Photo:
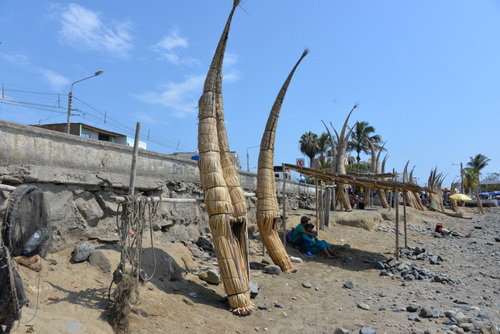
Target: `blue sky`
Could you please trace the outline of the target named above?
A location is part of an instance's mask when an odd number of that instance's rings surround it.
[[[283,104],[276,137],[275,164],[292,163],[303,156],[298,149],[300,136],[308,130],[320,134],[325,131],[322,120],[340,130],[348,111],[358,102],[359,107],[352,115],[350,125],[358,121],[367,121],[386,142],[388,158],[386,169],[401,172],[408,161],[421,185],[425,184],[432,168],[446,175],[445,186],[459,176],[461,161],[464,165],[479,152],[492,160],[482,173],[500,173],[499,127],[500,123],[500,2],[496,0],[389,1],[357,0],[348,1],[328,0],[305,1],[293,0],[244,0],[235,13],[225,58],[223,92],[230,148],[239,154],[244,169],[248,166],[256,172],[259,144],[272,104],[287,75],[306,47],[311,50],[296,72]],[[0,119],[26,124],[66,123],[67,96],[72,83],[102,70],[102,75],[74,84],[74,107],[79,115],[71,118],[72,122],[82,122],[133,137],[137,121],[142,125],[141,140],[146,142],[150,150],[166,153],[197,150],[197,103],[211,59],[232,4],[232,0],[156,1],[94,1],[54,2],[27,0],[23,1],[0,1],[0,80],[3,85]],[[9,101],[32,103],[22,107]]]

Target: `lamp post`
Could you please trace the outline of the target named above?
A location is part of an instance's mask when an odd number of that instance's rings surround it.
[[[461,161],[460,164],[451,164],[453,165],[460,166],[460,172],[461,186],[460,193],[464,194],[464,180],[463,169],[463,165]]]
[[[69,91],[68,98],[67,118],[67,122],[66,131],[69,135],[70,133],[70,121],[71,113],[72,95],[73,87],[76,83],[95,77],[103,73],[103,72],[104,71],[100,70],[96,72],[95,73],[95,74],[91,76],[78,80],[72,83],[70,93]]]
[[[260,147],[260,145],[255,145],[257,146],[247,147],[246,150],[246,155],[247,165],[247,169],[248,173],[250,171],[249,162],[249,152],[248,150],[252,148]]]

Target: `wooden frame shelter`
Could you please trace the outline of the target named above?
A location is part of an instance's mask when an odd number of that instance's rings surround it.
[[[389,190],[394,191],[395,200],[394,200],[396,212],[396,229],[395,256],[399,261],[399,199],[398,197],[399,191],[422,192],[422,191],[435,193],[432,189],[426,187],[422,187],[412,183],[381,180],[375,178],[394,178],[397,173],[373,174],[343,174],[332,172],[327,172],[290,164],[283,164],[283,170],[288,169],[307,175],[311,176],[317,180],[346,184],[369,188]],[[283,183],[283,223],[282,225],[283,239],[285,239],[286,233],[286,219],[285,212],[286,194],[285,190],[286,186],[286,181],[284,178]],[[408,248],[407,236],[406,197],[403,195],[404,225],[405,247]],[[316,198],[318,195],[318,191],[316,191]]]

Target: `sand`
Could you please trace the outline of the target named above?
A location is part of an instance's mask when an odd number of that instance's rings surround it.
[[[444,314],[434,318],[424,318],[405,310],[411,303],[443,312],[449,310],[460,311],[477,322],[477,326],[497,326],[500,322],[499,309],[500,274],[499,270],[500,244],[494,237],[500,237],[500,208],[489,208],[486,216],[478,216],[475,210],[464,208],[471,219],[460,219],[429,211],[408,210],[408,245],[412,247],[425,247],[427,251],[440,255],[445,259],[438,266],[423,262],[418,265],[450,278],[455,282],[455,286],[425,281],[403,282],[397,277],[380,276],[380,270],[374,268],[374,261],[385,261],[395,253],[394,212],[381,209],[356,210],[350,213],[332,212],[330,226],[319,232],[320,238],[329,241],[337,255],[332,260],[318,254],[313,258],[305,258],[295,247],[287,246],[290,255],[304,260],[297,264],[298,272],[293,274],[270,275],[263,272],[265,259],[258,237],[250,241],[251,259],[251,280],[261,287],[255,300],[255,310],[250,316],[240,317],[232,314],[226,301],[223,286],[206,283],[197,277],[201,269],[216,265],[215,258],[200,260],[193,257],[188,247],[179,242],[166,243],[162,232],[154,232],[153,240],[145,240],[144,246],[148,248],[153,241],[157,262],[157,270],[152,280],[140,287],[140,304],[132,306],[134,311],[130,316],[131,333],[334,333],[338,327],[357,334],[363,326],[382,333],[443,333],[452,327]],[[108,293],[113,271],[120,259],[118,244],[103,243],[93,240],[94,246],[105,253],[112,265],[112,270],[105,272],[87,262],[71,263],[71,249],[48,255],[46,260],[40,260],[43,269],[38,273],[23,266],[19,269],[30,304],[23,308],[23,317],[13,333],[113,333],[107,311],[109,306]],[[446,227],[465,232],[473,230],[472,238],[436,238],[432,232],[436,222],[443,222]],[[288,213],[288,226],[296,226],[302,214],[313,215],[312,211],[296,210]],[[167,267],[183,267],[181,280],[171,281]],[[344,282],[352,282],[353,289],[344,288]],[[150,251],[145,261],[153,262]],[[404,246],[404,237],[400,237],[400,245]],[[309,283],[310,288],[303,287],[303,283]],[[465,311],[456,305],[467,306]]]

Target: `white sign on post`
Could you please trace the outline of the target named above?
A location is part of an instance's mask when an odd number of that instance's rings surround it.
[[[302,158],[297,158],[296,161],[296,165],[302,167],[304,167],[305,163],[305,160]]]

